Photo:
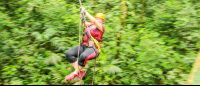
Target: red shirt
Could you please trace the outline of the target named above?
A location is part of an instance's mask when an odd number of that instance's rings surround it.
[[[92,22],[85,31],[84,29],[84,32],[86,32],[90,38],[90,34],[95,38],[98,42],[101,42],[102,41],[102,37],[105,29],[104,25],[102,23],[102,31],[100,31]],[[88,47],[88,39],[86,33],[83,38],[83,44],[81,45],[87,45]],[[90,32],[91,33],[89,34],[88,30],[89,28]],[[101,47],[100,43],[99,46]],[[97,48],[96,44],[95,45]]]

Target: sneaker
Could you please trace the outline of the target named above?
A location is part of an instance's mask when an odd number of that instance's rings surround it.
[[[78,73],[78,77],[77,81],[79,81],[83,78],[86,73],[86,71],[82,70],[81,70],[79,75]]]
[[[65,80],[69,82],[76,77],[77,77],[77,74],[73,73],[65,77]]]

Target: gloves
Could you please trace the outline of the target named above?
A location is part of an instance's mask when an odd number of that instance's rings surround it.
[[[80,16],[80,18],[83,22],[85,17],[85,15],[84,17],[81,13]]]
[[[87,12],[84,7],[80,7],[80,11],[83,16],[86,12]]]
[[[85,16],[84,16],[87,11],[86,11],[84,7],[80,7],[80,11],[81,13],[80,18],[84,23],[84,20]]]

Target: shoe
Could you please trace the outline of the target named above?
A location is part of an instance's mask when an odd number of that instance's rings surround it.
[[[77,77],[77,74],[73,73],[65,77],[65,80],[69,82],[76,77]]]
[[[78,77],[77,81],[79,81],[83,78],[86,73],[86,71],[82,70],[81,70],[79,75],[78,73]]]

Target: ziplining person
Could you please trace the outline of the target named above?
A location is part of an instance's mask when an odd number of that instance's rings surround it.
[[[65,77],[65,80],[69,82],[73,79],[78,76],[77,82],[78,81],[79,81],[83,78],[86,73],[85,69],[84,71],[83,69],[86,64],[88,60],[95,59],[99,54],[101,46],[100,44],[97,44],[91,41],[93,37],[98,43],[98,41],[100,42],[102,41],[102,37],[105,30],[105,28],[103,24],[105,17],[106,16],[102,13],[97,13],[95,17],[94,17],[87,12],[84,7],[80,7],[80,11],[82,15],[81,17],[80,15],[81,22],[84,27],[88,27],[84,30],[82,41],[81,44],[68,50],[67,50],[65,54],[67,58],[71,64],[74,68],[75,70],[74,72],[70,74]],[[91,23],[83,21],[85,14],[91,22]],[[80,53],[79,55],[80,57],[77,62],[78,51]]]

